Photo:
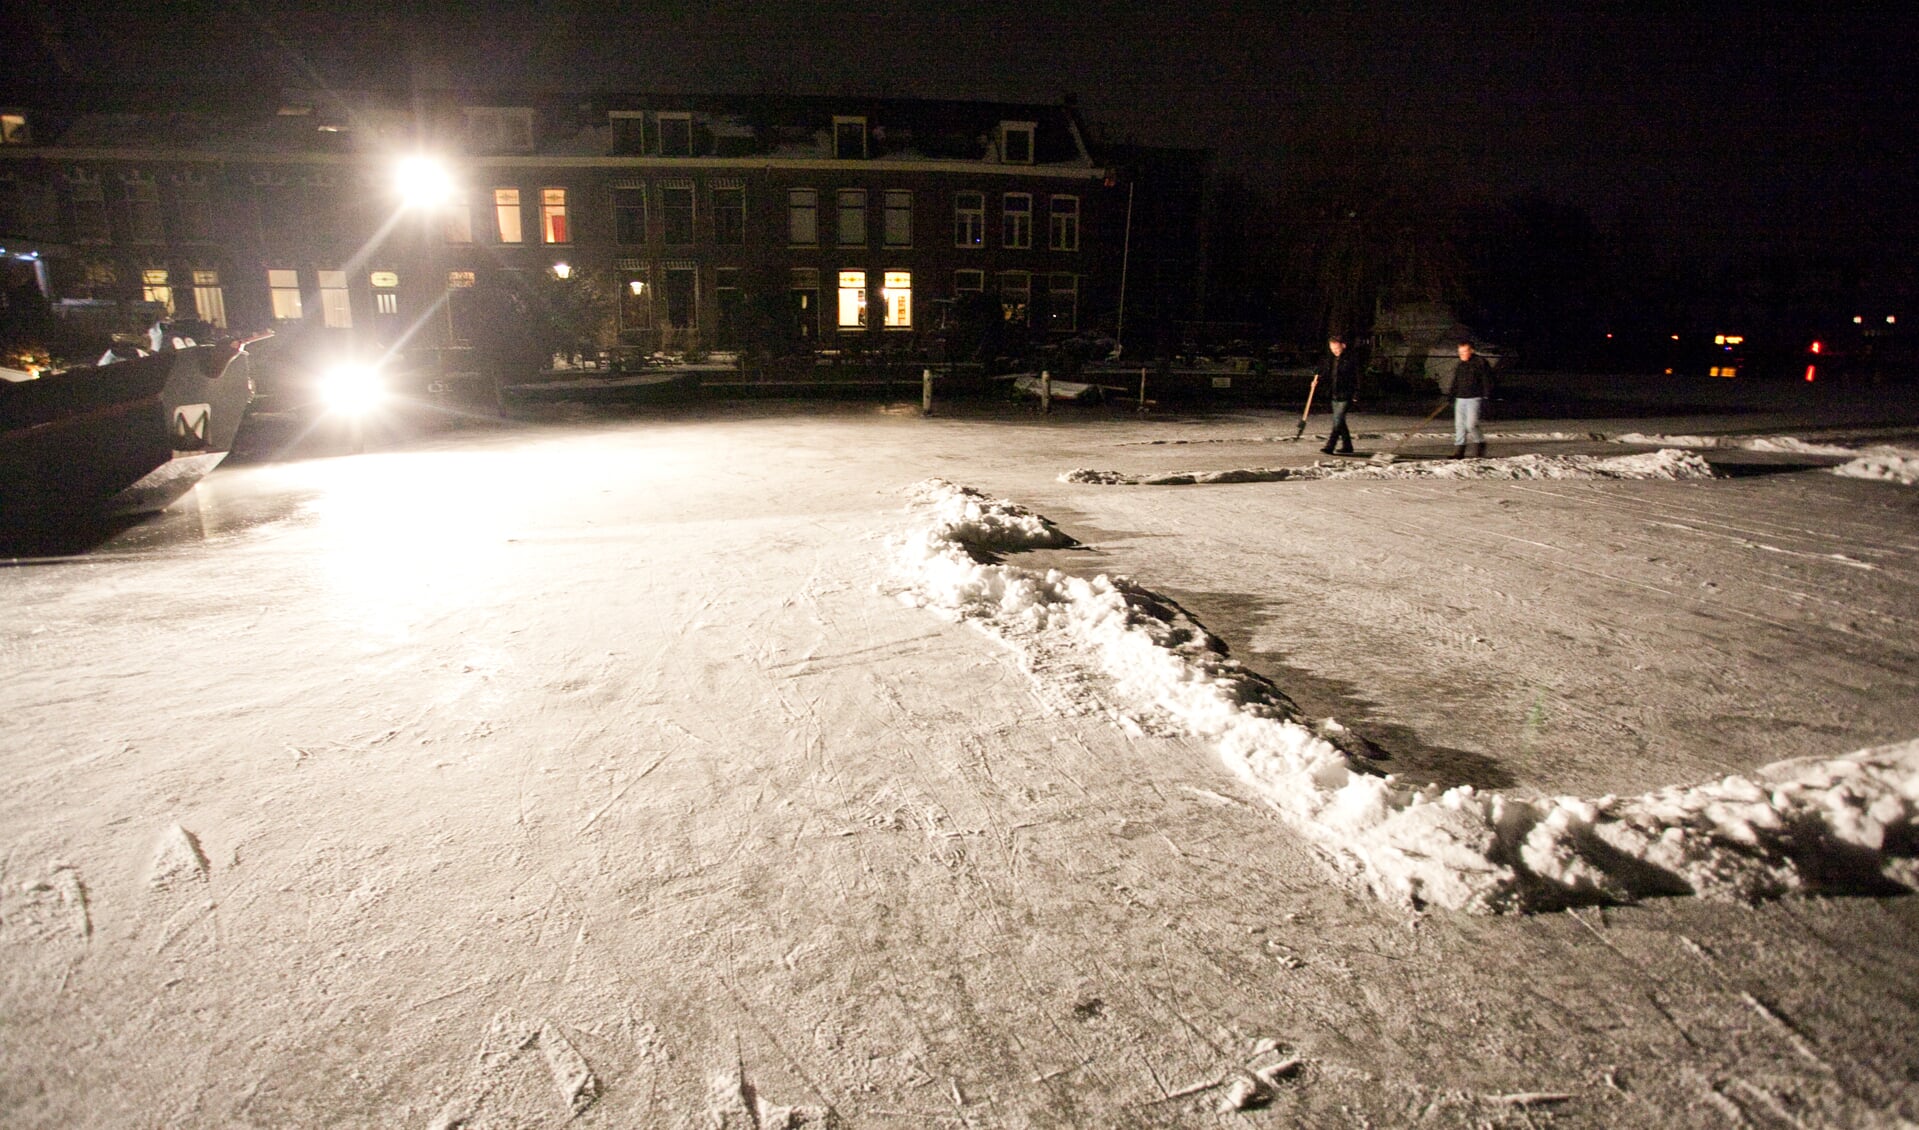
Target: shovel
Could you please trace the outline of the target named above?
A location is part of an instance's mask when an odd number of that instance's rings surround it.
[[[1447,400],[1442,402],[1413,429],[1412,429],[1389,451],[1376,452],[1370,459],[1371,463],[1383,465],[1393,463],[1398,456],[1399,450],[1421,429],[1437,417],[1451,402]]]
[[[1310,384],[1307,398],[1293,440],[1297,441],[1302,437],[1310,411],[1319,376],[1315,373]]]

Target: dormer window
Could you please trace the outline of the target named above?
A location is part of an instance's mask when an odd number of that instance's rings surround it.
[[[864,160],[867,156],[867,119],[862,116],[834,116],[834,155],[837,160]]]
[[[1034,135],[1037,123],[1027,122],[1003,121],[1000,126],[1000,155],[1002,163],[1029,165],[1034,163]]]
[[[644,136],[644,111],[609,111],[609,120],[614,130],[614,153],[621,155],[640,155],[645,153]]]
[[[662,112],[657,117],[659,132],[659,154],[664,157],[687,157],[693,155],[693,139],[691,113],[666,113]]]
[[[476,153],[531,152],[533,148],[533,112],[531,107],[466,107],[468,145]]]

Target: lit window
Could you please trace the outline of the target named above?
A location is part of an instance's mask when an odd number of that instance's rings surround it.
[[[903,248],[912,246],[913,208],[913,193],[909,190],[887,190],[884,194],[884,224],[883,237],[885,246],[891,248]]]
[[[818,191],[811,188],[792,188],[788,193],[789,243],[796,246],[815,246],[818,241]]]
[[[1024,271],[1007,271],[1000,274],[1000,295],[1003,317],[1008,322],[1021,325],[1028,324],[1031,295],[1031,282],[1029,273]]]
[[[468,270],[450,270],[448,274],[447,285],[449,289],[472,289],[475,285],[476,279],[475,272]]]
[[[271,299],[272,315],[276,320],[298,320],[304,316],[297,272],[290,269],[269,269],[267,273]]]
[[[714,225],[714,238],[716,244],[727,246],[739,246],[745,244],[745,211],[744,188],[739,186],[717,186],[713,189]]]
[[[399,308],[397,290],[400,281],[397,273],[389,270],[377,270],[370,272],[369,282],[374,291],[374,308],[377,315],[390,317],[397,316]]]
[[[694,243],[694,191],[691,183],[663,186],[661,191],[662,209],[662,236],[665,243],[671,245],[687,245]]]
[[[1032,195],[1025,193],[1007,193],[1003,198],[1002,246],[1011,249],[1025,249],[1031,247],[1032,231]]]
[[[570,230],[568,226],[566,192],[564,188],[542,188],[542,238],[546,244],[564,244],[570,242]]]
[[[985,214],[984,193],[969,191],[955,194],[955,246],[965,248],[979,248],[983,246],[984,219]]]
[[[157,184],[152,177],[130,172],[126,177],[124,185],[130,223],[129,235],[133,242],[155,244],[165,242]]]
[[[496,236],[502,244],[515,244],[523,242],[523,235],[520,193],[519,188],[495,188],[494,193],[494,203],[496,218]]]
[[[9,112],[0,115],[0,144],[15,145],[28,144],[31,140],[26,117],[20,113]]]
[[[646,241],[646,189],[637,185],[612,188],[612,199],[615,243],[633,246],[643,245]]]
[[[192,273],[197,314],[199,318],[218,328],[227,328],[227,323],[223,290],[218,272],[214,270],[194,270]]]
[[[1049,276],[1046,311],[1047,327],[1051,332],[1068,333],[1076,331],[1077,325],[1076,319],[1078,291],[1078,276],[1070,273],[1056,273]]]
[[[1004,164],[1032,164],[1034,160],[1034,136],[1036,122],[1001,122],[1001,159]]]
[[[1080,232],[1080,202],[1078,196],[1053,196],[1050,200],[1049,227],[1049,249],[1057,251],[1073,252],[1079,250]]]
[[[867,125],[865,117],[851,116],[834,116],[834,154],[837,159],[848,160],[864,159],[867,155]]]
[[[163,268],[158,269],[147,269],[142,271],[142,299],[147,302],[158,303],[164,307],[169,318],[174,312],[172,288],[169,281],[169,272]]]
[[[838,316],[837,325],[842,329],[856,329],[866,326],[866,307],[865,272],[860,270],[842,270],[838,276]]]
[[[658,117],[660,156],[693,156],[692,122],[690,113],[660,113]]]
[[[341,270],[321,270],[317,272],[320,298],[322,303],[323,325],[330,328],[351,328],[352,322],[346,272]]]
[[[912,286],[911,271],[886,271],[883,276],[882,298],[885,304],[884,327],[892,329],[905,329],[912,327],[911,308]]]

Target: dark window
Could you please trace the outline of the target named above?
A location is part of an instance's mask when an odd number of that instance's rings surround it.
[[[646,190],[642,187],[626,187],[612,189],[615,242],[625,245],[643,245],[646,241],[645,217],[646,213]]]
[[[662,114],[658,117],[660,156],[693,156],[691,116]]]
[[[689,245],[694,241],[694,201],[693,190],[690,186],[662,188],[662,221],[663,241],[668,244]]]
[[[725,187],[713,189],[715,240],[716,244],[734,246],[743,245],[745,241],[745,214],[744,189],[740,187]]]
[[[697,271],[692,268],[669,267],[666,271],[665,294],[668,324],[677,329],[690,329],[697,325],[696,315]]]
[[[740,285],[740,270],[731,268],[723,268],[716,271],[715,303],[716,310],[715,345],[723,349],[737,349],[740,343],[740,330],[744,313],[744,293]]]

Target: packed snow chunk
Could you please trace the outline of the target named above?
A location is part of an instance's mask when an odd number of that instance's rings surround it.
[[[1919,455],[1888,454],[1865,456],[1854,459],[1833,469],[1833,473],[1841,476],[1890,482],[1906,485],[1919,484]]]
[[[903,599],[982,627],[1013,648],[1049,695],[1075,702],[1116,697],[1112,714],[1213,743],[1223,763],[1305,839],[1385,898],[1411,905],[1478,911],[1525,910],[1680,894],[1750,900],[1797,891],[1870,891],[1919,885],[1919,740],[1839,757],[1784,761],[1744,776],[1625,798],[1516,798],[1461,788],[1408,788],[1328,740],[1345,732],[1332,719],[1309,727],[1284,691],[1245,669],[1176,603],[1121,578],[1082,579],[974,559],[963,540],[1052,544],[1050,524],[1008,503],[941,482],[916,489],[916,503],[929,524],[897,540]],[[1711,471],[1695,456],[1663,451],[1605,461],[1622,473],[1679,477]]]
[[[164,830],[156,847],[148,872],[148,884],[155,889],[163,889],[185,882],[206,880],[208,863],[197,838],[178,823]]]
[[[930,511],[939,535],[965,546],[985,551],[1067,547],[1074,544],[1073,540],[1044,519],[1010,502],[990,499],[977,490],[930,478],[912,489],[915,500]]]

